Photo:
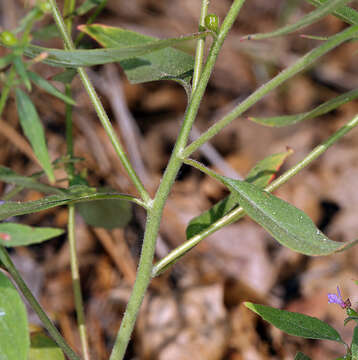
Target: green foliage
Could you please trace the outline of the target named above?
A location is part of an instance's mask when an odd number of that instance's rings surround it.
[[[309,217],[302,211],[269,193],[262,190],[254,185],[244,181],[234,180],[221,176],[217,176],[230,190],[247,214],[249,216],[264,228],[279,242],[283,245],[297,252],[308,255],[328,255],[342,250],[353,245],[356,241],[349,243],[342,243],[330,240],[317,228]]]
[[[268,322],[288,334],[305,338],[327,340],[329,340],[345,344],[337,331],[332,327],[326,323],[316,318],[299,313],[291,312],[249,302],[245,302],[245,306],[260,316]]]
[[[194,236],[208,228],[215,222],[219,220],[235,207],[239,205],[235,196],[231,194],[220,201],[211,208],[191,220],[186,230],[186,235],[188,239]],[[260,161],[252,168],[247,176],[246,181],[254,184],[260,188],[263,188],[269,184],[287,157],[292,154],[292,150],[288,150],[288,151],[271,155]]]
[[[20,296],[12,283],[4,273],[0,271],[0,353],[0,358],[3,360],[28,360],[28,355],[30,344],[27,316],[25,306]]]
[[[65,360],[64,354],[55,342],[44,334],[40,333],[36,333],[31,335],[31,346],[29,352],[29,356],[28,360]]]
[[[33,213],[59,206],[68,204],[72,204],[80,202],[84,202],[111,199],[121,199],[127,201],[133,201],[137,200],[133,196],[105,191],[106,192],[97,192],[96,189],[84,186],[75,186],[77,185],[71,187],[65,192],[61,194],[48,196],[39,200],[24,202],[15,202],[9,201],[0,206],[0,220],[6,219],[12,216],[15,216]]]
[[[0,41],[6,46],[7,46],[11,47],[17,45],[18,40],[17,39],[15,35],[11,32],[6,30],[0,33]]]
[[[37,158],[40,164],[43,168],[50,181],[50,182],[54,182],[55,179],[50,158],[46,144],[45,135],[44,130],[37,112],[30,98],[22,90],[18,88],[16,91],[16,102],[21,126],[27,138],[30,142]]]
[[[131,83],[139,83],[160,80],[165,80],[169,79],[188,82],[190,80],[193,68],[193,57],[182,51],[169,47],[178,43],[176,42],[168,42],[166,47],[152,52],[120,61],[120,64]],[[112,27],[95,24],[88,26],[81,26],[79,29],[89,35],[104,47],[107,48],[125,49],[129,46],[144,47],[157,42],[167,41],[165,40],[158,40],[154,38],[131,31],[116,27]],[[198,33],[197,36],[202,36]]]
[[[128,224],[131,219],[132,215],[131,204],[127,201],[112,199],[106,200],[101,200],[94,202],[86,202],[80,203],[76,205],[76,209],[81,215],[87,224],[96,227],[102,227],[108,229],[120,228],[124,227]]]
[[[25,246],[43,242],[58,236],[64,233],[63,229],[49,228],[45,228],[33,227],[9,222],[0,223],[0,245],[6,247]]]
[[[351,352],[352,360],[358,360],[358,327],[357,325],[354,329],[354,331],[352,339],[351,348]]]
[[[297,22],[283,27],[275,31],[267,33],[249,35],[244,38],[257,40],[261,39],[265,39],[289,34],[293,32],[304,28],[310,25],[325,16],[332,13],[338,8],[346,4],[352,0],[332,0],[324,3],[316,10],[308,14],[301,19]]]
[[[298,352],[295,357],[295,360],[311,360],[310,358],[301,352]]]
[[[264,118],[254,117],[249,117],[249,119],[253,121],[262,125],[277,127],[281,127],[290,125],[294,124],[323,115],[331,111],[336,109],[340,106],[357,98],[358,98],[358,88],[338,96],[322,104],[310,111],[295,115],[290,115],[271,117]]]

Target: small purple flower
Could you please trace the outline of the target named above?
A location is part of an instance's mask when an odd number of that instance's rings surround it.
[[[343,309],[349,307],[348,300],[345,302],[342,297],[338,285],[337,288],[337,294],[328,293],[328,303],[334,303],[339,305]]]

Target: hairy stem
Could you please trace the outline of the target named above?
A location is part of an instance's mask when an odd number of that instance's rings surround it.
[[[152,276],[155,277],[159,275],[175,263],[190,250],[207,237],[225,226],[233,223],[243,217],[245,213],[242,207],[237,207],[215,222],[203,231],[194,236],[184,243],[170,252],[170,253],[155,264],[152,270]],[[265,190],[271,192],[278,188],[324,153],[327,149],[342,138],[346,134],[358,125],[358,116],[355,116],[352,120],[338,130],[325,141],[316,147],[302,160],[266,187]],[[198,164],[189,159],[184,161],[202,170]]]
[[[239,11],[245,0],[236,0],[233,3],[224,21],[217,39],[213,44],[200,80],[186,111],[181,129],[168,164],[157,192],[153,201],[152,207],[148,210],[145,234],[135,283],[111,354],[110,360],[122,360],[125,354],[144,295],[151,279],[152,265],[155,249],[155,245],[162,216],[163,208],[178,172],[182,164],[181,152],[185,146],[188,140],[189,134],[211,73],[215,63],[217,56],[227,34],[237,16]]]

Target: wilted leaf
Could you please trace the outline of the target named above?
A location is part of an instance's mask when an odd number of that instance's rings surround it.
[[[63,229],[33,227],[25,225],[13,223],[5,222],[0,224],[0,245],[7,247],[21,246],[25,246],[43,242],[43,241],[51,239],[60,235],[64,233]]]
[[[28,355],[30,344],[28,325],[26,310],[21,298],[16,289],[9,279],[0,271],[0,354],[0,359],[5,360],[28,360]]]

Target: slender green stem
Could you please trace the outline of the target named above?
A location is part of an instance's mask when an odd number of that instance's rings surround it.
[[[19,273],[10,258],[6,249],[2,246],[0,246],[0,259],[3,264],[22,293],[36,313],[40,319],[51,336],[68,357],[69,359],[74,360],[80,360],[80,358],[72,349],[67,343],[60,333],[48,317],[27,286]]]
[[[68,35],[69,34],[71,34],[72,30],[72,26],[73,20],[72,16],[67,16],[74,12],[76,3],[76,0],[65,0],[64,5],[63,11],[63,15],[65,19],[64,21],[67,28]]]
[[[267,94],[288,79],[292,77],[316,61],[317,59],[342,43],[354,37],[358,30],[358,25],[354,25],[331,37],[323,44],[314,49],[304,56],[302,57],[295,63],[280,73],[268,82],[259,88],[236,107],[233,110],[212,126],[197,139],[188,146],[185,149],[182,154],[183,157],[188,157],[201,146],[219,132],[230,123],[256,103]]]
[[[201,74],[201,73],[203,62],[204,57],[205,41],[206,38],[202,38],[197,40],[197,44],[195,56],[194,68],[192,84],[192,89],[191,96],[192,96],[198,84]],[[202,0],[202,4],[200,17],[199,22],[199,31],[201,31],[205,29],[205,18],[207,14],[207,12],[210,0]]]
[[[162,216],[163,208],[178,172],[182,164],[181,152],[188,140],[191,127],[195,117],[218,53],[229,30],[236,18],[241,7],[245,0],[235,0],[230,9],[225,19],[217,39],[213,44],[206,64],[196,90],[190,102],[186,111],[181,129],[168,164],[154,199],[152,207],[148,210],[145,234],[135,283],[111,354],[110,360],[122,360],[124,355],[133,330],[137,315],[147,288],[151,279],[152,264],[155,250],[155,245]]]
[[[0,102],[0,117],[1,117],[11,89],[16,72],[14,66],[12,66],[9,72],[9,74],[7,80],[1,93]]]
[[[81,289],[79,269],[78,262],[76,246],[75,229],[75,205],[73,204],[68,206],[68,218],[68,237],[70,249],[70,255],[71,271],[75,305],[78,326],[80,335],[81,343],[83,354],[85,360],[90,360],[87,332],[85,322],[84,308]]]
[[[245,215],[245,213],[242,207],[237,207],[221,218],[212,224],[205,230],[194,236],[180,246],[171,251],[168,255],[163,258],[154,265],[152,272],[153,277],[158,276],[175,263],[191,249],[208,236],[225,226],[233,223]],[[352,120],[342,127],[321,144],[316,147],[302,160],[266,187],[265,190],[271,192],[278,188],[324,153],[327,149],[339,140],[346,134],[358,125],[358,116],[355,116]],[[184,161],[202,170],[199,166],[197,162],[193,163],[189,160]]]
[[[95,109],[100,120],[116,152],[128,174],[143,200],[148,204],[152,201],[149,195],[134,169],[123,149],[121,144],[97,94],[87,74],[83,68],[78,68],[78,73]],[[48,0],[52,10],[54,19],[61,34],[66,48],[74,51],[74,45],[71,38],[68,34],[62,17],[59,11],[55,0]]]

